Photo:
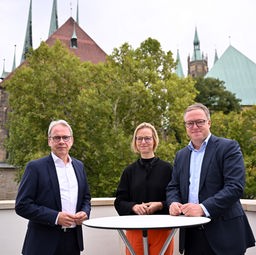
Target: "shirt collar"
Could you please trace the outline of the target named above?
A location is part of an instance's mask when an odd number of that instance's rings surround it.
[[[206,147],[210,138],[211,134],[210,132],[209,134],[206,139],[205,139],[201,145],[200,149],[198,150],[195,149],[191,141],[189,142],[188,146],[187,146],[190,151],[200,151],[205,150]]]
[[[51,153],[54,163],[58,163],[62,162],[63,164],[63,160],[57,156],[52,152]],[[69,164],[71,164],[72,160],[70,156],[68,154],[68,160],[69,158],[68,163]]]

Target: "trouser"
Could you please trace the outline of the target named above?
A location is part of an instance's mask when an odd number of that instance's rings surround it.
[[[203,228],[201,227],[196,227],[194,228],[189,228],[186,230],[185,241],[185,255],[216,255],[211,248],[205,235],[205,232]]]
[[[57,249],[54,254],[55,255],[80,255],[80,251],[77,239],[76,230],[75,228],[71,228],[64,231],[65,230],[61,230],[61,235],[59,243]]]
[[[152,255],[159,254],[166,240],[169,235],[171,230],[148,230],[148,240],[149,254]],[[130,243],[133,248],[136,255],[144,255],[143,244],[142,230],[126,230],[126,235]],[[167,249],[164,255],[171,255],[173,254],[174,246],[174,240],[172,240]],[[130,255],[130,251],[126,248],[126,255]]]

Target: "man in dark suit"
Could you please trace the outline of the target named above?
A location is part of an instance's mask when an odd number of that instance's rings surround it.
[[[184,117],[185,125],[187,133],[191,140],[188,146],[180,150],[176,155],[175,159],[172,179],[167,187],[167,202],[169,206],[169,214],[176,216],[182,214],[186,216],[205,216],[211,218],[211,222],[203,226],[181,229],[180,234],[180,253],[185,249],[185,255],[240,255],[244,254],[247,248],[255,245],[255,240],[246,216],[240,203],[240,199],[243,193],[245,182],[245,169],[242,154],[239,146],[237,142],[232,140],[216,137],[210,133],[211,120],[208,108],[201,104],[197,103],[188,107],[185,112]]]
[[[22,254],[27,255],[78,255],[83,249],[82,222],[89,218],[91,207],[91,199],[85,171],[83,163],[69,155],[69,151],[73,144],[73,133],[69,124],[63,120],[51,121],[48,131],[48,144],[51,149],[51,154],[43,158],[32,161],[28,163],[21,181],[17,195],[15,209],[17,214],[29,220],[25,240],[23,245]]]

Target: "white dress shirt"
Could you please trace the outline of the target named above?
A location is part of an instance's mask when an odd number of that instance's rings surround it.
[[[76,209],[78,192],[78,185],[76,175],[72,164],[72,160],[69,155],[69,160],[67,164],[64,163],[63,160],[58,157],[53,153],[52,154],[52,155],[54,162],[56,168],[59,185],[60,191],[62,210],[62,212],[66,212],[71,214],[75,214],[76,213]]]

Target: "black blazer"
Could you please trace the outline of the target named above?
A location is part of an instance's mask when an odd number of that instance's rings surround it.
[[[26,255],[30,254],[31,255],[37,254],[38,255],[52,255],[57,245],[61,233],[60,230],[61,226],[55,225],[55,221],[58,214],[61,210],[61,200],[58,180],[56,170],[52,156],[51,155],[40,159],[32,161],[28,163],[21,181],[16,199],[15,209],[17,214],[29,220],[28,227],[22,251],[22,254]],[[72,162],[77,179],[78,185],[77,211],[85,211],[89,218],[91,207],[90,202],[91,198],[83,163],[75,158],[72,158]],[[80,249],[82,252],[83,248],[82,226],[77,226],[77,237]]]
[[[206,148],[204,158],[202,164],[199,188],[199,203],[203,204],[210,214],[211,222],[205,225],[205,232],[210,245],[216,254],[234,255],[235,254],[243,254],[247,248],[255,245],[255,240],[247,219],[240,202],[240,198],[242,197],[245,183],[245,169],[242,154],[239,146],[237,142],[229,139],[221,138],[211,135]],[[175,159],[172,179],[167,188],[167,204],[169,205],[173,202],[179,202],[183,204],[188,202],[189,186],[189,180],[190,160],[191,152],[187,146],[177,153]],[[181,237],[180,242],[182,246],[183,241]]]

